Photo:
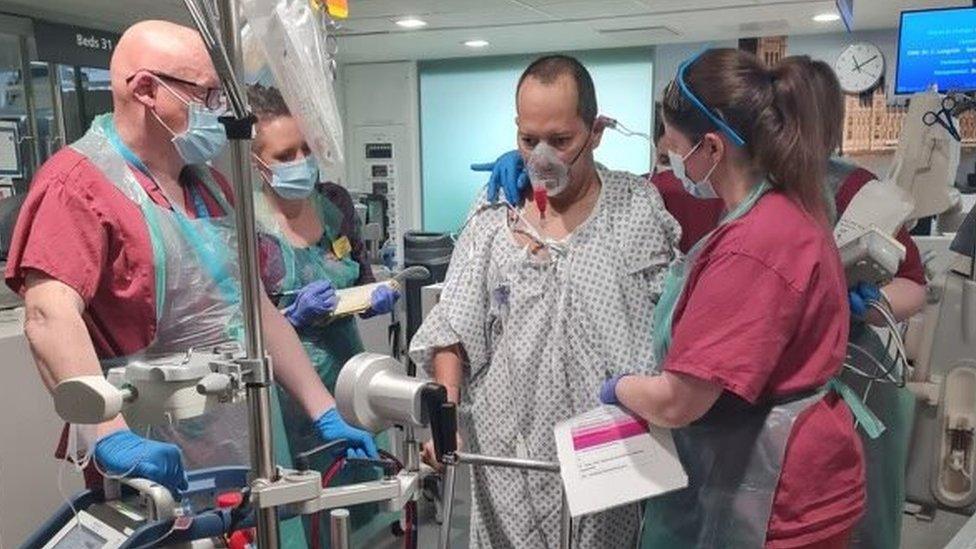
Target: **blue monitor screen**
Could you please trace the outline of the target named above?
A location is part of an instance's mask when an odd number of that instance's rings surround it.
[[[924,91],[936,84],[940,92],[976,90],[976,7],[902,12],[899,39],[897,73],[895,89],[897,94],[909,94]]]

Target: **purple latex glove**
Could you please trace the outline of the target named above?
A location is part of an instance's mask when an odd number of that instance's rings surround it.
[[[322,279],[311,283],[301,289],[293,303],[283,310],[283,314],[295,328],[301,328],[309,325],[317,319],[332,313],[338,305],[338,297],[332,284],[329,280]]]
[[[400,293],[391,287],[384,284],[375,288],[371,295],[371,304],[368,310],[361,314],[361,318],[371,318],[378,315],[387,314],[392,312],[397,301],[400,297]]]
[[[618,374],[605,380],[602,385],[600,390],[599,397],[601,403],[609,405],[620,405],[616,392],[617,385],[621,379],[632,374]]]

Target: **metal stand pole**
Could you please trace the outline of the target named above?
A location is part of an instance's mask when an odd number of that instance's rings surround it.
[[[236,218],[238,238],[246,358],[252,366],[246,385],[250,431],[250,457],[252,469],[258,479],[276,480],[277,472],[274,460],[271,421],[271,394],[272,374],[263,346],[259,275],[253,195],[250,166],[250,142],[245,140],[235,140],[232,144],[233,179],[235,183],[235,198],[238,205]],[[234,73],[243,74],[242,48],[240,42],[241,23],[239,19],[240,8],[237,0],[220,0],[218,4],[223,41],[227,48]],[[279,527],[276,508],[258,508],[257,515],[257,534],[258,547],[272,549],[279,547]],[[248,117],[245,94],[240,97],[245,108],[243,114]]]
[[[569,510],[568,501],[565,493],[565,489],[563,489],[562,500],[562,505],[560,515],[561,522],[560,535],[560,547],[564,549],[570,549],[572,546],[572,518]]]
[[[455,452],[451,454],[445,454],[444,459],[446,466],[442,496],[443,516],[440,532],[438,549],[450,549],[450,532],[457,468],[462,464],[468,464],[474,466],[499,467],[559,474],[560,468],[559,463],[517,458],[507,458],[460,452]],[[563,492],[560,519],[560,549],[572,549],[572,521],[565,495]]]
[[[414,426],[407,425],[402,429],[404,439],[402,447],[403,453],[402,459],[405,469],[409,471],[418,471],[420,467],[420,461],[417,441]]]
[[[559,464],[554,462],[548,462],[529,459],[497,457],[478,454],[473,454],[461,452],[455,452],[454,457],[458,463],[463,463],[478,466],[488,466],[519,469],[553,473],[559,474],[560,470]]]
[[[22,140],[31,140],[28,150],[28,159],[25,163],[28,168],[24,174],[25,178],[32,178],[41,161],[41,150],[36,115],[37,111],[35,103],[28,42],[26,36],[19,36],[19,43],[23,94],[27,116],[27,135],[21,136]],[[28,179],[24,179],[23,189],[15,189],[15,192],[26,192]],[[83,91],[79,87],[78,92],[79,101],[83,95]]]
[[[49,152],[51,156],[59,149],[67,144],[66,127],[66,121],[64,115],[64,110],[62,90],[62,85],[60,76],[59,67],[56,63],[47,63],[48,70],[50,89],[52,96],[53,119],[56,129],[51,127],[49,138]],[[53,145],[57,142],[57,146]]]
[[[445,468],[443,488],[441,497],[442,501],[442,520],[439,534],[438,549],[449,549],[450,545],[450,538],[451,520],[453,509],[456,478],[458,465],[455,463],[448,463]]]
[[[251,132],[250,117],[246,96],[235,76],[243,73],[240,9],[239,0],[216,0],[216,7],[220,24],[219,37],[210,5],[200,0],[184,0],[187,7],[207,47],[231,106],[234,120],[226,123],[231,140],[232,172],[237,208],[236,222],[241,283],[243,323],[245,334],[245,379],[249,418],[251,467],[255,475],[254,483],[273,482],[278,478],[274,460],[271,421],[271,397],[272,371],[265,354],[262,337],[261,302],[256,240],[256,229],[249,157]],[[278,549],[279,539],[277,513],[275,507],[259,507],[256,511],[257,543],[261,549]],[[230,130],[234,126],[235,136]]]
[[[349,549],[350,545],[349,536],[349,530],[350,514],[348,510],[344,509],[336,509],[330,512],[331,526],[330,533],[331,549]]]

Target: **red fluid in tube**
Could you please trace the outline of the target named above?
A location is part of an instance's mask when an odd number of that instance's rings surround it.
[[[540,214],[540,218],[545,218],[546,211],[547,207],[547,190],[543,187],[539,187],[537,188],[533,188],[533,193],[534,201],[538,209]]]

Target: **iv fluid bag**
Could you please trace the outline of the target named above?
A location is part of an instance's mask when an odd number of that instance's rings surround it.
[[[250,80],[267,80],[260,74],[269,70],[274,79],[274,84],[280,91],[324,173],[336,179],[344,174],[343,128],[335,96],[335,38],[321,21],[323,15],[313,10],[307,0],[247,0],[242,4],[248,24],[243,36],[245,63]]]

